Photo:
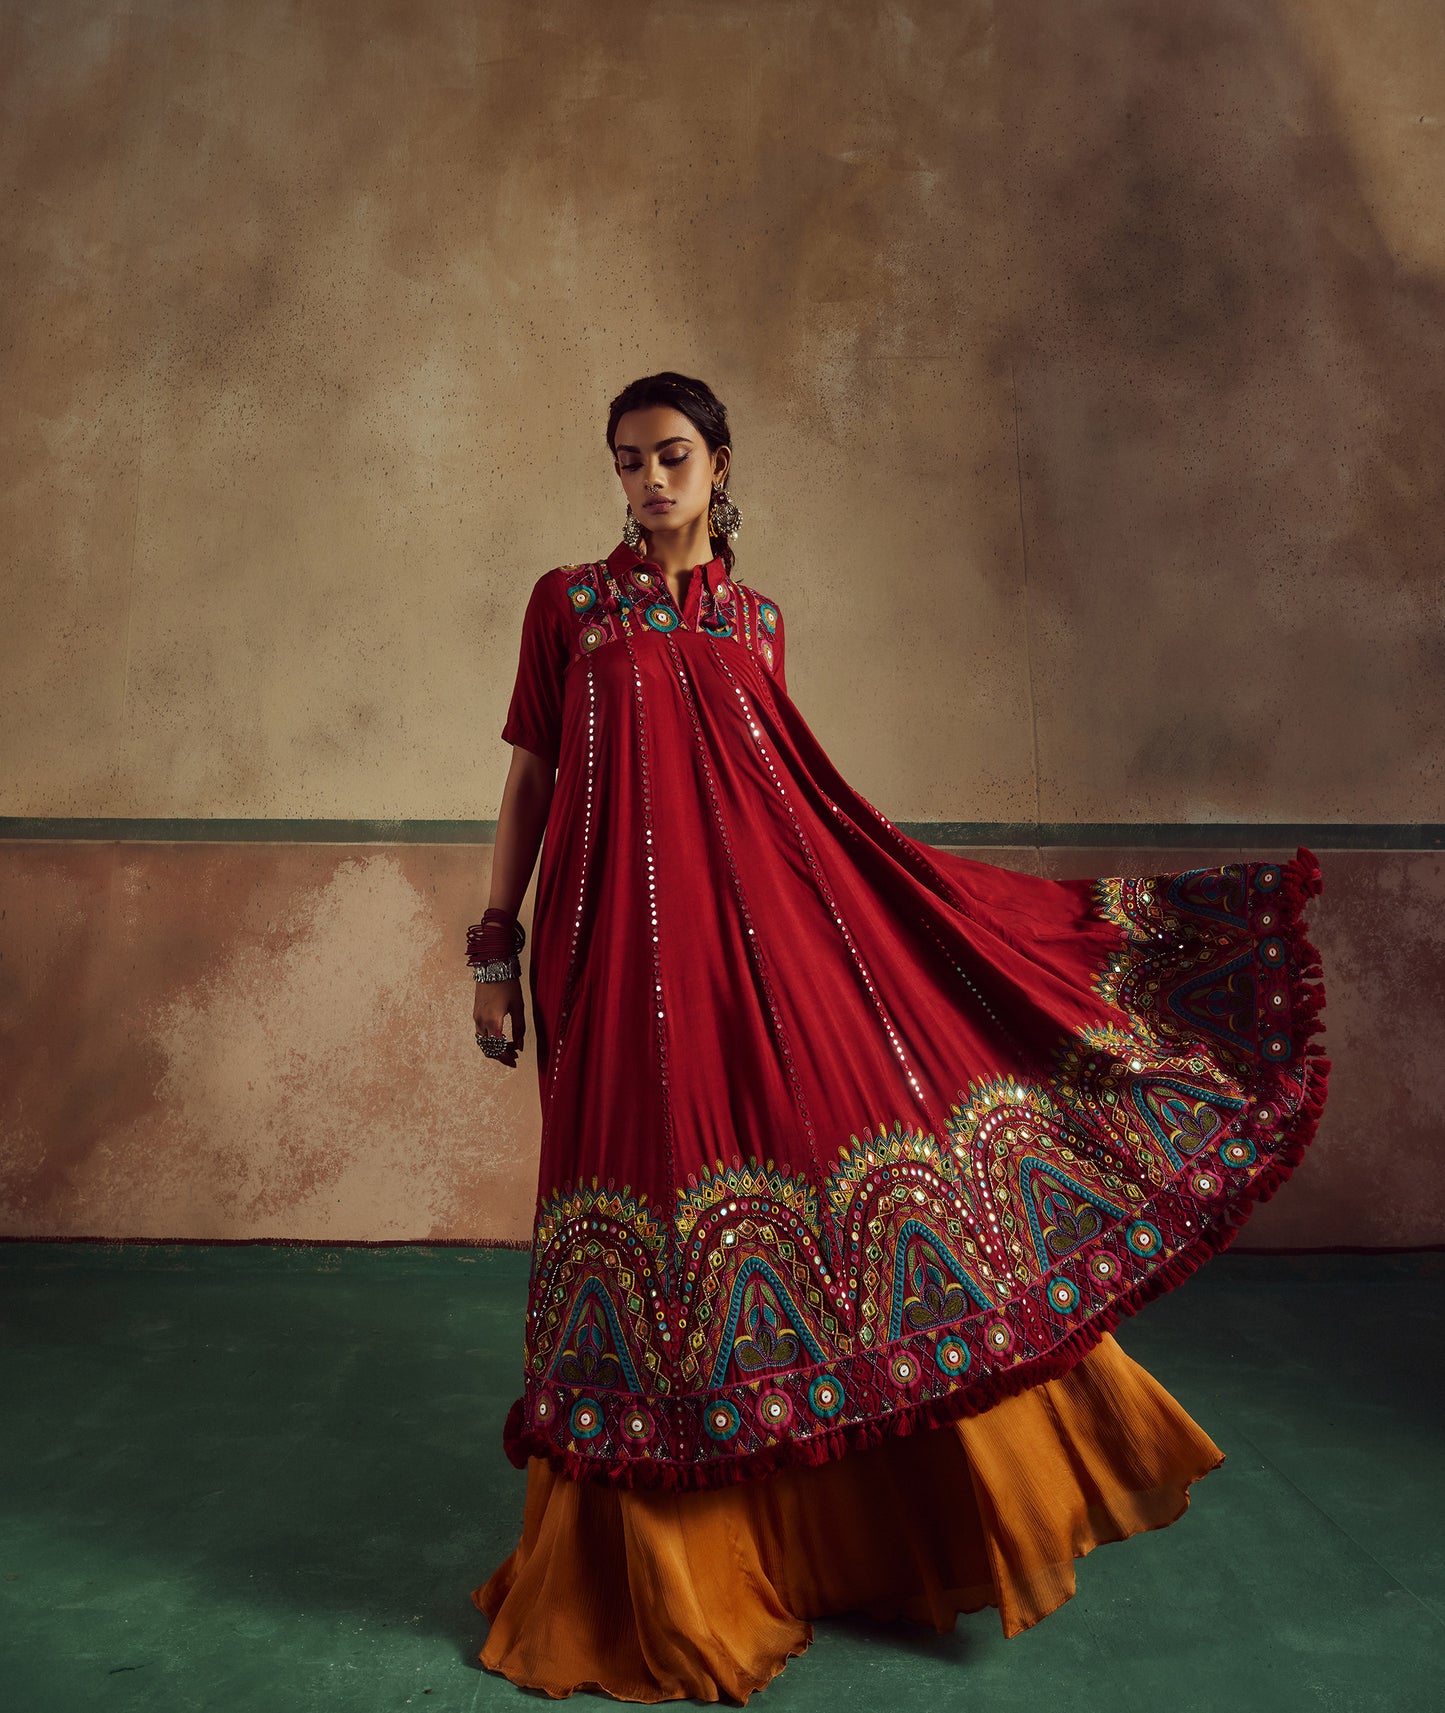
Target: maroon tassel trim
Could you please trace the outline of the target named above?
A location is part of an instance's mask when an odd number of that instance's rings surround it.
[[[712,1464],[644,1459],[608,1464],[559,1448],[522,1425],[522,1399],[513,1403],[503,1431],[504,1450],[515,1467],[524,1468],[529,1456],[541,1457],[562,1476],[631,1489],[686,1491],[713,1489],[773,1474],[790,1467],[816,1466],[924,1427],[941,1426],[982,1412],[1006,1398],[1067,1373],[1126,1318],[1179,1285],[1210,1258],[1230,1247],[1257,1204],[1269,1200],[1298,1164],[1314,1138],[1326,1099],[1330,1061],[1313,1037],[1322,1031],[1321,1015],[1326,1001],[1319,952],[1307,937],[1302,908],[1323,889],[1320,866],[1312,851],[1298,846],[1296,857],[1283,865],[1279,899],[1282,934],[1290,951],[1292,1057],[1303,1069],[1304,1087],[1300,1106],[1285,1125],[1270,1166],[1247,1184],[1242,1201],[1226,1204],[1219,1221],[1050,1350],[972,1383],[967,1389],[899,1408],[880,1418],[848,1424]]]

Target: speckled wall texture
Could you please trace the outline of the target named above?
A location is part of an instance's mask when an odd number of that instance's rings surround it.
[[[508,755],[500,740],[525,594],[541,569],[608,551],[623,517],[603,438],[607,399],[633,375],[672,366],[710,379],[732,410],[740,568],[788,613],[790,690],[848,778],[891,816],[916,822],[1445,822],[1441,543],[1445,536],[1445,32],[1436,0],[1122,0],[933,4],[607,0],[0,3],[0,558],[0,816],[447,820],[495,816]],[[534,1087],[483,1081],[455,1021],[451,935],[485,903],[485,851],[456,846],[10,844],[0,968],[3,1230],[122,1235],[519,1236],[534,1186]],[[1439,858],[1403,852],[1327,859],[1320,934],[1338,953],[1329,1019],[1340,1068],[1313,1171],[1250,1226],[1253,1242],[1445,1240],[1438,1129],[1445,1061],[1408,1043],[1440,1039]],[[1123,873],[1122,855],[1043,850],[1018,857]]]

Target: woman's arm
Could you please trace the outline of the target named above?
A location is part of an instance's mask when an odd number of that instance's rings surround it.
[[[542,756],[515,744],[499,812],[492,864],[489,905],[516,916],[538,857],[555,784],[556,766]],[[493,1062],[514,1066],[525,1037],[525,1006],[521,980],[514,978],[502,981],[475,983],[474,1020],[477,1032],[503,1034],[503,1020],[512,1018],[511,1043],[506,1055]]]
[[[555,784],[556,765],[530,750],[514,745],[498,818],[491,873],[489,906],[503,909],[515,915],[526,892],[540,848]]]

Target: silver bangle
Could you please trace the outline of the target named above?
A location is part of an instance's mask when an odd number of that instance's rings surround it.
[[[514,920],[512,924],[513,949],[510,957],[472,962],[485,931],[483,922],[469,927],[467,936],[469,959],[476,982],[521,979],[521,969],[518,955],[526,941],[526,933],[520,922]]]
[[[521,979],[520,960],[515,955],[508,959],[494,960],[472,966],[474,982]]]

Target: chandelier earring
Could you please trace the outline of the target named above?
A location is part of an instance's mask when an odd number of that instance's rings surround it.
[[[623,528],[623,538],[627,545],[635,551],[640,551],[643,545],[643,534],[640,524],[633,513],[629,503],[626,510],[626,516]]]
[[[719,538],[733,538],[738,533],[743,515],[728,496],[725,486],[714,485],[712,502],[709,511],[709,527],[712,534]]]

